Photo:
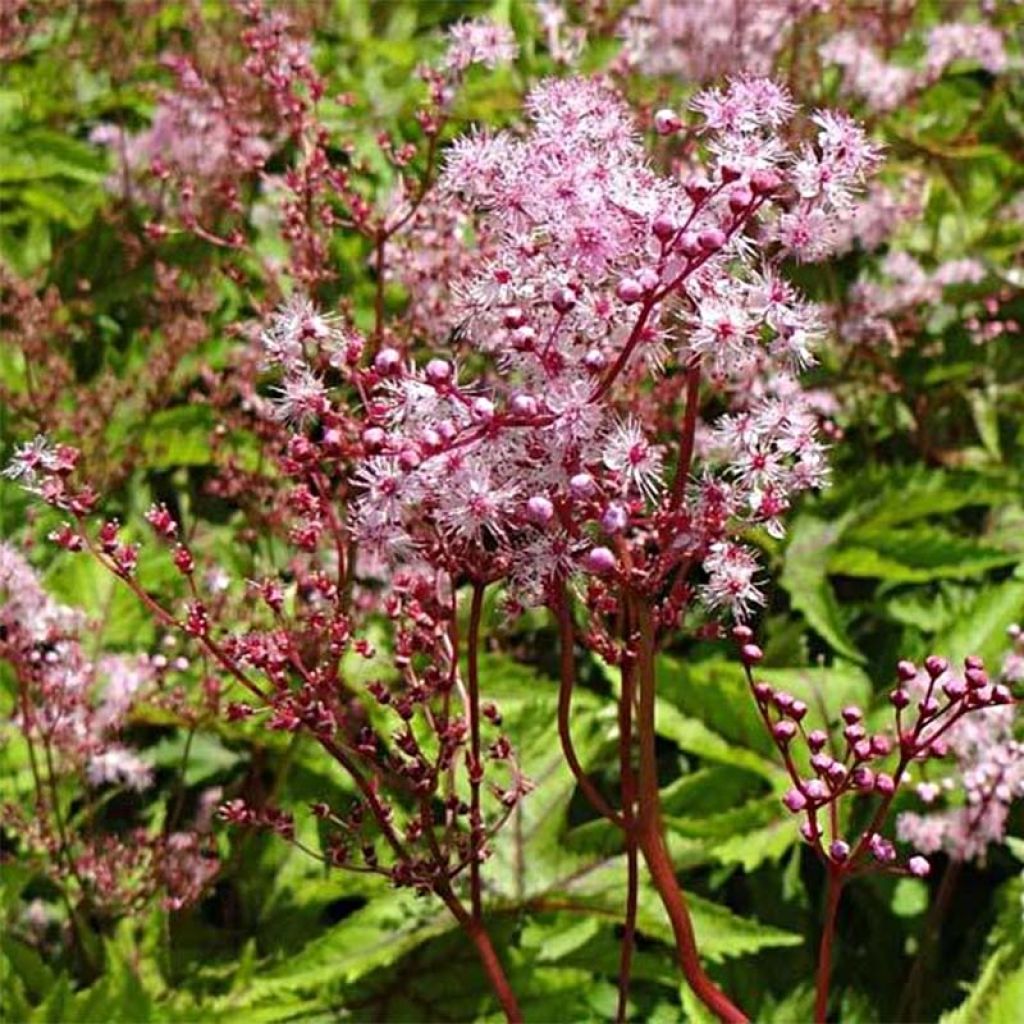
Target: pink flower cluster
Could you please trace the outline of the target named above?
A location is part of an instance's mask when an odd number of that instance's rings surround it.
[[[790,377],[810,362],[823,329],[817,311],[782,277],[777,265],[782,256],[817,259],[831,251],[878,154],[856,123],[830,112],[814,114],[815,142],[792,147],[782,136],[795,111],[784,88],[746,77],[695,99],[708,159],[681,183],[650,168],[631,116],[620,97],[601,81],[572,78],[542,82],[526,100],[532,128],[525,137],[480,132],[453,145],[441,185],[494,243],[453,285],[458,347],[487,360],[484,375],[470,379],[451,359],[432,359],[417,367],[390,346],[378,352],[365,386],[372,389],[363,441],[368,456],[357,473],[356,532],[362,544],[397,562],[422,560],[448,568],[469,556],[489,578],[507,578],[517,599],[542,602],[552,582],[581,572],[602,575],[617,570],[616,545],[663,546],[663,566],[705,561],[708,603],[742,613],[758,600],[752,555],[732,539],[742,526],[760,522],[776,530],[793,493],[822,484],[826,474],[816,421],[797,388],[751,400],[751,375]],[[694,391],[703,375],[731,400],[735,411],[713,424],[710,458],[700,474],[692,472],[692,442],[664,436],[636,410],[645,386],[669,368]],[[680,118],[666,111],[658,123],[670,134],[681,126]]]

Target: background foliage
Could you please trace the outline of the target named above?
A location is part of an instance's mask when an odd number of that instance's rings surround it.
[[[1018,332],[978,345],[964,324],[998,287],[1003,319],[1022,321],[1023,79],[963,67],[872,125],[888,145],[887,178],[923,175],[922,214],[899,230],[898,245],[928,265],[971,255],[991,269],[986,287],[958,286],[908,318],[898,352],[832,347],[814,375],[837,398],[834,488],[801,504],[783,543],[763,536],[775,582],[765,623],[767,677],[835,718],[844,704],[886,693],[897,658],[976,653],[998,661],[1008,625],[1024,617],[1024,349]],[[204,366],[221,367],[236,356],[231,327],[252,310],[252,296],[217,269],[223,257],[214,247],[184,235],[153,242],[135,225],[141,251],[127,251],[123,227],[140,214],[109,185],[114,156],[89,138],[97,123],[143,127],[167,73],[157,58],[167,42],[189,32],[185,4],[120,4],[109,59],[96,63],[90,4],[50,3],[20,52],[5,62],[0,90],[0,259],[4,292],[59,293],[64,306],[44,341],[65,373],[48,425],[57,432],[89,404],[98,414],[81,443],[128,528],[138,529],[150,500],[174,494],[210,529],[234,536],[241,514],[203,489],[216,458],[210,409],[189,399]],[[4,1019],[44,1021],[236,1021],[482,1019],[496,1013],[474,960],[441,908],[379,882],[325,870],[285,843],[223,828],[217,834],[225,866],[207,899],[183,914],[157,908],[118,922],[88,922],[102,967],[89,971],[69,949],[56,915],[31,942],[24,924],[29,907],[57,907],[55,892],[18,857],[17,836],[4,834],[0,982]],[[787,783],[749,701],[739,668],[718,643],[683,643],[661,660],[660,753],[670,846],[689,887],[698,939],[716,977],[763,1022],[807,1019],[823,879],[778,800]],[[484,658],[483,675],[537,788],[500,839],[486,875],[489,912],[528,1020],[606,1019],[613,1015],[623,861],[608,826],[594,819],[557,753],[552,623],[528,617]],[[1016,808],[1009,843],[961,874],[940,923],[929,914],[943,870],[928,880],[875,878],[852,887],[841,911],[836,975],[846,1022],[889,1020],[910,1008],[920,1020],[1013,1022],[1024,1005],[1024,940],[1021,927],[1024,820]],[[527,80],[552,69],[536,8],[516,0],[485,3],[312,1],[302,9],[315,25],[315,61],[336,95],[350,90],[366,123],[408,134],[420,90],[414,67],[440,48],[435,30],[459,16],[487,13],[515,28],[523,53],[515,69],[474,75],[448,133],[514,117]],[[131,738],[157,767],[157,786],[125,814],[158,824],[178,798],[192,812],[205,792],[272,794],[284,807],[344,798],[344,784],[306,741],[212,719],[191,730],[165,717],[142,715]],[[97,649],[136,651],[160,640],[145,611],[96,568],[39,546],[33,556],[53,593],[93,617]],[[668,926],[652,893],[642,892],[634,1001],[638,1020],[703,1020],[674,969]],[[152,309],[156,256],[204,291],[206,336],[154,377],[151,368],[168,342]],[[574,724],[580,755],[592,772],[613,771],[614,679],[595,659],[584,677]],[[374,287],[362,243],[338,232],[334,255],[339,274],[318,296],[328,306],[344,295],[366,323]],[[819,299],[842,300],[859,276],[875,274],[879,256],[857,250],[802,283]],[[0,480],[0,538],[41,537],[48,523],[15,487]],[[0,798],[19,801],[28,793],[27,754],[14,729],[5,727],[0,755]],[[0,382],[9,396],[39,387],[20,348],[2,336]],[[628,87],[642,104],[682,99],[688,83],[634,75]],[[13,413],[0,405],[0,455],[40,427]],[[580,61],[586,69],[605,66],[619,43],[595,31]],[[836,100],[839,82],[825,74],[811,88],[820,102]],[[256,443],[241,434],[229,442],[239,459],[258,459]],[[921,956],[927,981],[907,996],[907,973]],[[939,0],[918,5],[923,26],[943,14]],[[0,665],[0,700],[10,706],[12,686]],[[267,231],[263,256],[272,260],[281,242]],[[141,367],[149,367],[145,395],[131,386]],[[315,824],[299,837],[317,848]],[[119,51],[144,55],[120,67]]]

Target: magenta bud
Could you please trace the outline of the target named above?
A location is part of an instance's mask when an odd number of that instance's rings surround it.
[[[607,360],[604,354],[600,349],[593,348],[588,351],[584,357],[584,364],[587,370],[592,373],[598,373],[605,369],[607,364]]]
[[[836,786],[845,779],[847,772],[846,768],[842,763],[835,761],[829,767],[827,771],[828,779]]]
[[[526,317],[525,313],[520,307],[509,307],[504,314],[503,322],[505,327],[511,330],[521,327],[525,323]]]
[[[821,751],[828,741],[828,737],[824,730],[814,730],[808,735],[807,739],[808,745],[813,752]]]
[[[904,682],[908,682],[916,678],[918,671],[917,667],[912,662],[905,660],[901,660],[897,666],[897,674],[900,680]]]
[[[761,169],[754,172],[751,176],[750,181],[751,187],[755,193],[763,195],[775,191],[781,185],[781,179],[777,173],[769,169]]]
[[[584,558],[584,566],[588,572],[598,575],[603,575],[615,570],[616,560],[612,551],[606,547],[598,546],[589,550]]]
[[[972,668],[966,670],[965,677],[968,686],[972,689],[979,689],[985,686],[989,681],[987,673],[981,668]]]
[[[794,699],[792,695],[784,691],[778,691],[774,696],[773,700],[776,707],[783,712],[787,712],[792,706]]]
[[[629,516],[626,508],[622,503],[614,502],[608,505],[602,514],[600,521],[602,527],[607,533],[612,534],[620,533],[626,529],[629,523]]]
[[[558,313],[563,314],[567,313],[576,305],[577,299],[575,292],[571,288],[565,287],[561,287],[556,289],[552,296],[551,301],[553,307]]]
[[[682,122],[676,112],[668,108],[662,108],[655,113],[653,121],[655,131],[658,135],[665,136],[671,135],[679,132],[682,128]]]
[[[634,304],[643,300],[644,288],[640,282],[633,278],[623,278],[618,284],[616,288],[616,295],[621,302],[628,304]]]
[[[818,774],[822,774],[826,773],[834,762],[833,758],[823,752],[819,752],[812,755],[810,759],[810,763],[813,768]]]
[[[860,721],[863,718],[861,709],[855,706],[851,705],[844,708],[841,713],[843,719],[847,724],[851,725]]]
[[[891,752],[892,748],[892,742],[888,736],[881,734],[877,734],[871,737],[871,747],[872,753],[876,756],[885,756]]]
[[[898,709],[902,709],[908,706],[910,702],[910,697],[906,690],[902,689],[894,689],[890,694],[890,702]]]
[[[955,701],[960,699],[967,693],[967,685],[965,681],[955,677],[951,677],[943,684],[942,688],[947,697]]]
[[[753,690],[758,701],[763,703],[771,700],[774,691],[769,683],[762,681],[754,683]]]
[[[398,462],[401,469],[408,472],[416,469],[420,465],[422,460],[420,455],[416,449],[412,447],[406,447],[399,453]]]
[[[384,430],[379,427],[370,427],[362,432],[362,441],[367,450],[371,452],[375,452],[380,450],[386,442],[387,436]]]
[[[376,372],[384,376],[390,376],[400,371],[402,364],[402,358],[400,353],[396,349],[389,347],[385,347],[376,354],[373,365]]]
[[[874,788],[875,780],[874,773],[868,768],[864,766],[858,766],[853,771],[851,778],[854,785],[861,790],[869,791]]]
[[[847,726],[842,733],[849,743],[855,743],[865,737],[865,730],[863,725],[859,723],[855,723]]]
[[[875,780],[875,790],[884,796],[892,795],[895,792],[896,786],[894,779],[888,773],[877,773]]]
[[[518,416],[527,417],[532,417],[537,414],[538,408],[536,399],[531,396],[523,394],[517,394],[510,399],[509,407],[512,413]]]
[[[763,651],[755,644],[744,644],[740,651],[740,658],[748,666],[756,664],[763,660]]]
[[[869,839],[869,848],[873,856],[882,863],[890,863],[896,858],[895,850],[891,842],[885,839],[877,833],[873,833]]]
[[[684,189],[691,200],[696,204],[702,202],[710,193],[714,186],[706,177],[697,176],[688,180],[684,185]]]
[[[443,442],[441,435],[438,430],[432,427],[426,427],[420,434],[420,440],[422,445],[429,450],[436,450],[442,446]]]
[[[792,721],[786,720],[782,720],[774,724],[772,731],[774,738],[784,744],[789,742],[796,735],[797,729],[796,725]]]
[[[930,655],[925,660],[924,665],[927,672],[933,679],[937,678],[949,669],[949,664],[946,659],[936,655]]]
[[[474,400],[471,407],[471,413],[474,420],[481,423],[489,422],[494,419],[495,409],[493,402],[485,397],[480,396]]]
[[[743,187],[739,187],[731,192],[729,196],[728,203],[730,210],[735,214],[741,213],[749,207],[753,201],[753,194],[749,188]]]
[[[859,760],[868,760],[872,755],[872,744],[868,739],[864,738],[859,740],[853,744],[853,750],[855,757]]]
[[[701,250],[699,239],[696,233],[687,231],[681,235],[674,248],[678,249],[683,255],[691,258],[700,254]]]
[[[931,868],[929,861],[922,856],[914,856],[909,859],[907,866],[911,874],[919,878],[924,878],[930,874]]]
[[[702,249],[706,252],[715,252],[721,249],[725,244],[726,238],[723,232],[718,229],[712,228],[700,232],[698,236],[698,241]]]
[[[733,165],[729,164],[722,164],[719,169],[721,174],[722,179],[726,184],[731,183],[739,179],[742,175],[742,171]]]
[[[838,863],[842,863],[846,861],[850,854],[850,847],[848,843],[843,840],[837,839],[830,844],[829,850],[829,854],[833,861]]]
[[[660,240],[664,242],[668,240],[675,234],[677,227],[674,219],[666,214],[661,214],[653,220],[651,227],[652,233]]]
[[[826,787],[822,781],[818,779],[812,779],[805,783],[804,790],[808,798],[817,802],[825,800],[828,796],[828,792]]]
[[[808,706],[802,701],[798,700],[794,700],[789,710],[789,715],[797,721],[801,721],[806,715],[808,711]]]
[[[597,490],[597,486],[595,480],[589,473],[582,472],[572,476],[569,481],[569,486],[570,492],[575,499],[585,499],[593,496]]]
[[[453,374],[453,367],[448,361],[440,359],[431,359],[427,364],[425,370],[426,379],[431,383],[435,385],[441,385],[450,381]]]
[[[783,797],[783,803],[791,812],[796,813],[804,809],[807,805],[807,800],[803,793],[798,789],[794,787],[789,790]]]
[[[813,822],[805,821],[800,825],[800,833],[804,840],[813,844],[821,835],[820,829]]]
[[[993,689],[992,702],[996,704],[1009,704],[1013,702],[1013,696],[1011,690],[1006,686],[1002,684],[998,684]]]
[[[542,495],[534,495],[527,500],[526,507],[526,516],[532,522],[538,525],[545,525],[551,521],[554,515],[554,506],[548,498]]]
[[[933,740],[930,746],[928,752],[930,756],[939,759],[945,758],[949,752],[949,747],[948,743],[945,739],[940,738]]]
[[[754,636],[754,632],[750,627],[744,624],[737,624],[732,628],[731,633],[732,638],[739,644],[753,642]]]
[[[978,670],[984,670],[984,663],[983,659],[976,655],[969,655],[964,660],[965,669],[969,670],[973,669]]]
[[[644,268],[638,272],[637,279],[646,294],[656,290],[660,282],[660,277],[656,271],[650,268]]]
[[[536,332],[530,325],[524,325],[515,329],[511,336],[512,345],[518,351],[528,352],[533,350],[536,343]]]

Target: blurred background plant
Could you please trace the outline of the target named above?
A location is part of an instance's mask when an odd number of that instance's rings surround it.
[[[323,309],[342,311],[373,344],[436,345],[448,281],[488,243],[439,203],[407,214],[447,142],[478,124],[516,125],[525,92],[542,75],[606,71],[651,127],[657,109],[682,109],[698,87],[742,71],[779,76],[802,103],[855,111],[886,148],[886,165],[835,258],[787,270],[827,310],[833,331],[808,379],[831,444],[832,489],[796,500],[786,539],[751,532],[769,570],[761,674],[834,726],[850,703],[879,718],[898,659],[980,654],[1019,685],[1019,639],[1006,630],[1024,617],[1024,197],[1024,80],[1017,2],[767,0],[544,3],[384,3],[326,0],[271,5],[290,27],[260,33],[252,6],[163,0],[7,0],[0,14],[0,455],[41,432],[81,448],[83,464],[127,538],[142,537],[151,504],[165,501],[202,550],[233,559],[204,584],[228,608],[250,600],[233,585],[265,564],[285,569],[278,471],[264,456],[286,440],[260,413],[271,394],[256,345],[237,324],[265,317],[297,280]],[[324,767],[311,740],[214,715],[209,666],[198,651],[174,648],[143,607],[93,563],[37,542],[60,521],[0,478],[0,685],[3,695],[3,1010],[10,1020],[315,1020],[346,1010],[358,1019],[472,1019],[496,1012],[488,987],[442,911],[374,876],[336,873],[264,832],[226,829],[211,813],[224,798],[292,810],[353,800],[352,786]],[[713,975],[758,1021],[809,1019],[824,875],[779,799],[787,783],[737,664],[719,641],[682,639],[659,657],[658,764],[670,851],[687,883],[699,942]],[[529,1020],[614,1017],[624,860],[608,826],[596,817],[558,755],[556,625],[538,610],[509,624],[488,597],[481,671],[534,792],[517,806],[491,857],[494,937]],[[849,890],[838,921],[834,1014],[841,1020],[1014,1020],[1024,996],[1021,806],[998,796],[1007,816],[972,847],[948,841],[977,793],[987,808],[997,787],[965,740],[954,786],[929,778],[897,799],[902,831],[936,852],[930,878],[876,876]],[[703,1019],[673,965],[671,935],[651,891],[641,889],[632,1002],[637,1020]],[[595,654],[582,651],[573,722],[579,758],[601,790],[612,790],[619,764],[608,720],[618,679]],[[513,63],[445,68],[448,26],[484,14],[509,30],[519,50]],[[77,673],[74,736],[48,730],[46,681],[26,683],[23,629],[52,669]],[[138,577],[153,589],[185,586],[165,558],[143,547]],[[60,849],[75,843],[101,883],[60,868]],[[692,155],[659,142],[654,159],[674,174]],[[318,851],[325,834],[306,814],[296,838]],[[33,764],[32,721],[55,764]],[[347,667],[357,683],[383,671],[373,662]]]

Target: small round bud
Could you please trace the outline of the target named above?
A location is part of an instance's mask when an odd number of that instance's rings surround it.
[[[619,300],[627,304],[634,304],[643,300],[644,289],[640,282],[633,278],[624,278],[618,284],[616,290],[616,295]]]
[[[427,364],[425,371],[426,378],[431,384],[438,385],[446,384],[451,380],[453,373],[453,367],[448,361],[440,359],[431,359]]]
[[[965,679],[968,685],[972,689],[979,689],[987,685],[989,680],[987,673],[981,668],[970,667],[965,673]]]
[[[810,762],[812,767],[818,775],[825,774],[835,762],[833,758],[823,752],[819,752],[811,755]]]
[[[796,813],[804,809],[807,805],[807,800],[803,793],[798,789],[794,787],[787,792],[781,800],[790,812]]]
[[[949,669],[949,664],[946,659],[936,655],[931,655],[926,658],[924,663],[926,671],[932,679],[936,679]]]
[[[770,684],[763,681],[759,681],[754,684],[753,689],[757,700],[763,703],[771,700],[774,692]]]
[[[474,420],[481,423],[487,423],[494,419],[495,409],[493,402],[487,398],[481,396],[474,400],[471,407],[471,413]]]
[[[677,226],[673,218],[666,214],[661,214],[652,221],[651,229],[656,238],[664,242],[669,240],[677,232]]]
[[[916,877],[921,878],[927,877],[930,874],[931,866],[928,860],[922,856],[914,856],[909,859],[907,866],[910,873]]]
[[[790,742],[796,734],[797,728],[795,724],[789,720],[781,720],[772,726],[772,732],[775,739],[781,743],[786,744]]]
[[[701,176],[694,176],[687,181],[684,185],[684,189],[689,197],[695,204],[699,204],[710,194],[714,187],[712,183],[705,177]]]
[[[724,234],[721,230],[714,228],[701,231],[698,236],[698,241],[703,251],[711,253],[720,250],[725,244],[726,238]]]
[[[616,565],[616,560],[612,551],[606,547],[598,546],[589,550],[584,558],[584,566],[588,572],[598,575],[603,575],[612,572]]]
[[[955,701],[961,699],[967,692],[967,682],[956,677],[950,677],[942,686],[943,691],[949,699]]]
[[[838,785],[846,778],[847,771],[844,765],[837,761],[828,767],[827,773],[829,780],[833,785]]]
[[[728,203],[730,210],[735,214],[741,213],[749,207],[753,201],[753,194],[749,188],[744,187],[740,187],[730,192]]]
[[[684,255],[691,258],[700,254],[702,250],[697,233],[687,231],[682,234],[674,247]]]
[[[679,132],[682,128],[682,122],[676,112],[668,108],[662,108],[655,113],[653,121],[655,132],[661,136],[668,136]]]
[[[733,165],[729,164],[722,164],[719,168],[723,182],[730,183],[738,180],[742,175],[742,171]]]
[[[828,740],[828,736],[824,731],[820,730],[814,730],[808,735],[807,739],[808,745],[812,752],[817,752],[823,749]]]
[[[400,353],[395,349],[391,347],[384,347],[375,356],[373,365],[376,372],[384,376],[390,376],[399,372],[402,365],[402,358]]]
[[[552,306],[559,314],[564,314],[573,309],[577,301],[576,295],[571,288],[565,287],[560,287],[554,292],[551,299]]]
[[[846,723],[851,725],[860,721],[863,716],[861,709],[855,706],[851,705],[844,708],[841,713],[842,718]]]
[[[405,448],[399,453],[398,462],[401,469],[405,471],[409,472],[418,468],[422,461],[420,454],[414,447],[410,446]]]
[[[732,628],[731,633],[732,638],[738,643],[747,643],[753,641],[754,637],[753,630],[748,626],[744,624],[737,624]]]
[[[890,702],[898,709],[902,709],[908,706],[910,702],[910,697],[906,690],[897,688],[890,692]]]
[[[520,307],[510,307],[504,312],[503,323],[506,328],[513,330],[520,327],[525,323],[526,317],[525,313]]]
[[[598,349],[594,348],[589,350],[584,357],[584,365],[589,372],[594,373],[598,373],[604,370],[607,365],[607,360],[603,352]]]
[[[581,472],[572,476],[569,481],[569,489],[572,496],[578,500],[592,497],[597,491],[597,487],[596,482],[591,474],[585,472]]]
[[[837,863],[843,863],[849,858],[850,852],[850,847],[848,843],[843,840],[837,839],[830,844],[829,853],[831,859]]]
[[[601,516],[600,523],[602,528],[609,534],[617,534],[623,532],[629,524],[629,516],[626,508],[622,503],[614,502],[607,506]]]
[[[775,191],[781,184],[781,179],[777,173],[769,169],[761,169],[756,171],[751,175],[750,184],[753,192],[760,195],[764,195]]]
[[[875,790],[884,796],[892,795],[895,791],[896,785],[892,776],[886,773],[877,773],[875,781]]]
[[[538,405],[536,399],[529,395],[521,394],[517,394],[510,399],[509,407],[512,413],[517,416],[528,417],[532,417],[536,415],[538,411]]]
[[[774,696],[773,701],[775,705],[781,712],[786,713],[792,706],[794,699],[792,695],[784,691],[778,691]]]
[[[964,664],[965,670],[975,669],[980,670],[984,670],[984,663],[983,659],[976,655],[970,655],[964,658]]]
[[[552,503],[547,497],[540,495],[534,495],[529,498],[526,505],[526,516],[532,522],[538,525],[545,525],[551,521],[554,515],[554,507]]]
[[[752,644],[744,644],[740,651],[740,658],[747,666],[756,664],[763,660],[763,652],[759,646]]]
[[[808,707],[805,702],[798,700],[794,700],[789,710],[790,716],[797,721],[802,721],[808,711]]]
[[[870,741],[872,754],[876,756],[886,756],[892,751],[892,742],[888,736],[881,734],[877,734],[872,736]]]
[[[512,345],[516,350],[525,352],[532,351],[536,343],[536,332],[530,325],[524,325],[515,329],[511,336]]]
[[[657,272],[650,268],[645,268],[640,270],[637,276],[638,281],[645,293],[650,293],[657,289],[660,282],[660,278]]]
[[[384,430],[379,427],[370,427],[363,431],[361,438],[364,446],[370,453],[375,452],[380,450],[386,442],[387,436]]]
[[[912,662],[905,660],[901,660],[897,666],[897,674],[900,680],[904,682],[908,682],[916,678],[918,671],[917,667]]]
[[[864,738],[857,741],[853,744],[853,750],[855,757],[859,760],[867,760],[871,758],[872,754],[872,744],[868,739]]]
[[[828,792],[826,787],[822,781],[818,779],[812,779],[805,783],[804,789],[808,798],[814,801],[819,802],[824,800],[828,797]]]
[[[870,791],[874,788],[875,782],[874,773],[868,768],[864,766],[858,766],[853,771],[851,777],[854,786],[860,790],[865,791]]]

